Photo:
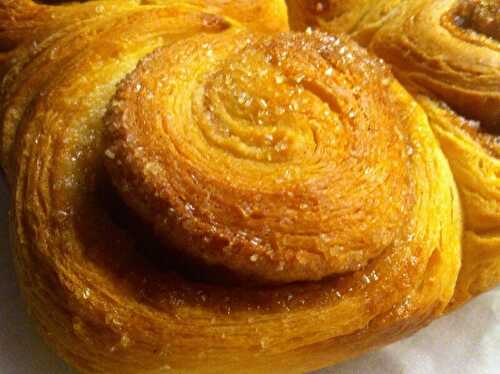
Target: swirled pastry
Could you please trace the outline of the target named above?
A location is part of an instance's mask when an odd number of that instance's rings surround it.
[[[498,135],[500,126],[500,2],[496,0],[482,0],[436,1],[432,0],[394,1],[322,1],[318,9],[310,6],[314,2],[290,0],[292,24],[299,28],[306,28],[307,24],[338,33],[350,33],[356,40],[393,65],[393,69],[397,76],[412,93],[426,112],[432,127],[450,164],[459,188],[464,211],[465,227],[463,239],[463,265],[460,273],[453,305],[459,305],[471,297],[500,283],[500,193],[498,179],[500,172]]]
[[[364,64],[365,53],[348,41],[311,36],[257,39],[246,33],[222,38],[208,37],[182,41],[182,48],[169,47],[155,52],[126,81],[113,102],[113,110],[106,128],[108,136],[107,162],[115,187],[144,220],[153,225],[166,242],[208,263],[222,265],[238,273],[273,282],[285,282],[320,279],[329,275],[358,270],[380,255],[396,240],[407,240],[400,227],[414,202],[408,155],[414,145],[394,129],[399,126],[396,115],[378,102],[391,103],[391,96],[385,97],[383,82],[392,78],[372,61]],[[393,98],[395,111],[408,109]],[[391,150],[382,150],[380,144],[392,144]],[[342,59],[342,48],[350,54],[349,59]],[[362,102],[356,91],[364,92]],[[344,83],[338,76],[348,75]],[[393,96],[400,94],[396,86]]]
[[[461,262],[462,212],[453,175],[429,124],[428,115],[392,76],[385,64],[349,39],[317,32],[277,33],[287,21],[282,2],[237,2],[272,18],[253,19],[248,12],[240,17],[234,6],[224,2],[108,1],[55,6],[2,0],[0,39],[3,55],[1,152],[3,166],[12,191],[12,239],[20,284],[43,335],[70,364],[86,373],[231,372],[302,372],[327,366],[412,333],[442,314],[453,296]]]

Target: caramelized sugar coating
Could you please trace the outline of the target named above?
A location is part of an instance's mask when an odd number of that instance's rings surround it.
[[[2,64],[1,137],[2,164],[12,191],[12,239],[21,287],[43,335],[67,361],[84,373],[236,372],[304,372],[335,363],[412,333],[443,313],[453,294],[461,260],[461,205],[451,171],[423,111],[380,62],[347,40],[319,33],[262,35],[276,18],[254,20],[253,30],[262,22],[262,33],[249,31],[245,23],[210,12],[212,8],[190,4],[109,0],[51,7],[26,1],[0,1],[1,23],[0,40],[7,62]],[[226,268],[251,281],[236,284],[216,275]],[[166,251],[166,240],[174,241],[174,248]],[[185,257],[196,257],[202,263],[193,264]],[[40,33],[27,32],[34,24]]]
[[[291,34],[259,38],[242,32],[222,37],[199,37],[176,43],[155,52],[122,84],[112,104],[112,111],[107,122],[107,163],[116,188],[140,216],[154,227],[167,244],[211,264],[221,265],[259,281],[284,282],[321,279],[326,276],[360,269],[398,241],[406,241],[405,231],[415,199],[409,165],[414,141],[406,135],[407,118],[403,114],[409,105],[388,89],[393,80],[385,67],[352,42],[323,34]]]
[[[160,9],[166,6],[175,7],[178,3],[182,7],[187,6],[194,10],[202,8],[212,14],[221,14],[238,22],[255,31],[274,32],[288,30],[286,2],[279,0],[230,0],[100,0],[86,1],[56,0],[52,1],[12,0],[1,0],[0,7],[2,42],[0,46],[0,51],[14,47],[23,41],[42,40],[68,26],[75,26],[85,19],[101,19],[101,21],[112,19],[117,16],[119,17],[136,10],[138,5],[146,6],[150,9]],[[59,6],[53,6],[56,2]]]
[[[449,0],[445,1],[425,0],[415,0],[402,2],[398,0],[352,0],[348,1],[327,0],[320,13],[303,12],[290,16],[292,25],[297,24],[297,28],[305,29],[308,24],[326,31],[337,33],[349,33],[359,42],[367,47],[395,67],[397,75],[405,82],[410,81],[427,90],[466,118],[480,121],[484,130],[491,133],[497,133],[500,122],[500,109],[499,46],[495,31],[500,29],[500,2],[496,0]],[[300,0],[289,0],[291,9],[315,2]]]
[[[324,30],[350,34],[359,42],[391,64],[397,77],[409,89],[426,112],[432,127],[450,164],[459,188],[464,209],[465,227],[463,242],[464,260],[455,294],[453,306],[460,305],[473,296],[500,283],[500,192],[498,188],[500,171],[500,146],[500,48],[498,32],[500,28],[500,2],[496,0],[475,0],[443,1],[426,0],[398,1],[365,1],[361,0],[343,1],[329,0],[322,13],[300,12],[290,12],[291,24],[304,29],[309,24]],[[288,0],[290,9],[314,2],[298,0]]]

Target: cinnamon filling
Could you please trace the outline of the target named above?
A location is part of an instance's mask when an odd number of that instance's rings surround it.
[[[455,11],[454,21],[456,25],[464,29],[469,29],[494,39],[500,41],[500,0],[462,0],[459,1]]]

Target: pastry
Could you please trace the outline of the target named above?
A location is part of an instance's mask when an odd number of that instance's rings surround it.
[[[12,194],[11,234],[19,282],[43,336],[71,366],[88,373],[239,372],[304,372],[321,368],[407,336],[443,314],[452,301],[462,263],[463,218],[460,197],[452,171],[429,121],[430,116],[394,77],[386,64],[348,38],[315,31],[287,32],[287,12],[283,1],[103,1],[52,5],[0,0],[1,99],[1,160]]]
[[[449,162],[459,189],[464,213],[464,224],[462,266],[453,301],[450,306],[456,307],[476,295],[500,283],[500,191],[498,187],[500,171],[499,155],[500,97],[500,2],[496,0],[480,0],[440,1],[429,0],[395,1],[323,1],[318,9],[310,6],[315,2],[290,0],[292,22],[298,29],[307,27],[306,22],[312,26],[335,33],[348,33],[360,43],[392,65],[393,71],[426,112],[432,127]]]

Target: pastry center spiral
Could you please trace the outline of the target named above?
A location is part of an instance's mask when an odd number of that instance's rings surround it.
[[[325,122],[330,124],[328,129],[333,139],[339,126],[327,104],[310,92],[305,90],[303,85],[306,75],[289,72],[286,76],[275,63],[280,57],[273,53],[245,48],[238,57],[223,63],[213,75],[206,78],[201,97],[197,97],[192,107],[206,142],[235,157],[264,162],[300,162],[305,159],[313,157],[317,146],[316,140],[319,123]],[[302,109],[307,106],[311,109],[308,113]]]
[[[413,147],[403,132],[406,118],[400,112],[400,104],[391,92],[392,78],[381,63],[350,41],[319,33],[293,34],[264,37],[227,31],[224,38],[210,36],[200,37],[160,49],[147,58],[119,89],[108,117],[106,163],[115,185],[129,205],[154,227],[166,246],[209,264],[221,265],[244,277],[262,281],[283,282],[314,279],[358,269],[403,237],[402,228],[413,201],[409,167]]]

